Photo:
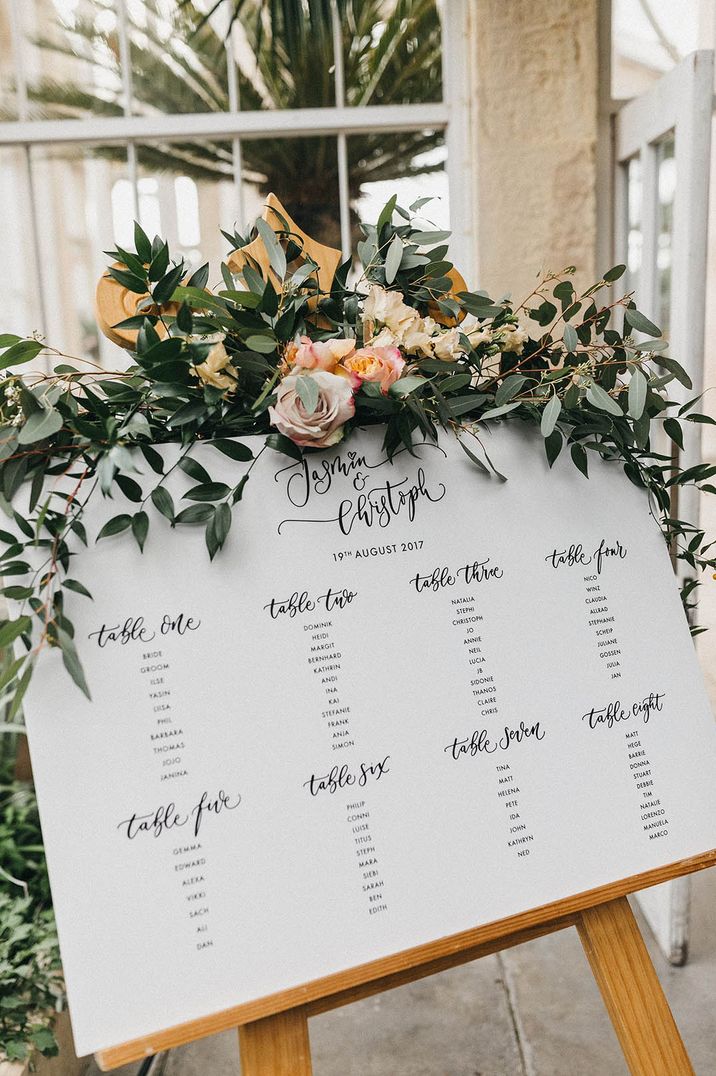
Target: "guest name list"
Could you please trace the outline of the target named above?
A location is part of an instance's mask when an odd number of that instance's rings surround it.
[[[40,664],[27,701],[30,740],[78,1050],[90,1052],[708,850],[716,845],[716,737],[666,550],[643,497],[616,468],[595,462],[589,482],[561,457],[550,472],[538,441],[506,429],[490,439],[506,483],[484,477],[448,438],[386,459],[379,430],[359,432],[344,446],[297,461],[266,451],[251,472],[228,544],[212,564],[204,552],[202,530],[177,532],[155,519],[142,557],[123,538],[108,540],[77,557],[77,573],[96,598],[73,603],[72,616],[93,699],[86,702],[65,679],[53,654]],[[241,466],[201,445],[195,454],[216,481],[236,482]],[[171,996],[135,968],[160,965]],[[177,504],[185,491],[177,468],[168,483]],[[95,505],[87,529],[104,523],[105,504]],[[177,447],[163,446],[169,465]]]

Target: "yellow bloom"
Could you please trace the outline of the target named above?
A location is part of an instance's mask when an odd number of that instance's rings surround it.
[[[232,367],[230,373],[222,373],[230,364],[230,358],[222,342],[214,344],[203,362],[193,367],[192,371],[203,383],[217,388],[227,393],[235,391],[236,387],[236,380]]]

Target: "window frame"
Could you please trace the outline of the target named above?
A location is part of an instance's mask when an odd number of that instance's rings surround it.
[[[346,107],[340,21],[334,7],[333,38],[335,69],[335,107],[241,112],[233,64],[234,44],[230,35],[225,48],[229,74],[229,112],[218,113],[159,114],[155,116],[133,116],[133,93],[126,0],[114,0],[117,19],[124,116],[78,119],[30,120],[22,11],[26,0],[8,0],[19,118],[0,123],[0,149],[19,148],[23,151],[23,183],[30,212],[31,242],[42,332],[46,332],[47,319],[43,301],[39,233],[32,150],[70,144],[79,147],[114,144],[127,146],[127,178],[131,181],[136,215],[138,206],[138,176],[136,146],[138,142],[226,137],[232,144],[236,218],[245,226],[241,143],[250,139],[328,135],[336,138],[338,162],[338,187],[342,253],[350,254],[350,218],[347,140],[350,135],[431,129],[444,132],[447,151],[447,173],[453,238],[451,252],[454,262],[471,285],[477,281],[474,127],[473,117],[475,0],[442,0],[441,9],[443,44],[443,99],[431,104]]]

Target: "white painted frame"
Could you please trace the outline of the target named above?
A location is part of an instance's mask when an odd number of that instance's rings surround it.
[[[676,173],[672,232],[671,351],[690,374],[693,390],[670,386],[672,397],[684,400],[703,391],[704,344],[711,132],[713,103],[714,52],[702,49],[689,55],[651,89],[623,106],[616,116],[614,129],[615,197],[615,260],[627,262],[627,162],[638,156],[642,164],[642,253],[637,301],[647,316],[657,316],[658,143],[673,132],[675,143]],[[685,877],[641,893],[638,901],[666,957],[674,964],[684,964],[688,954],[690,906],[690,880]],[[684,422],[684,449],[679,458],[685,468],[701,460],[701,425]],[[680,491],[679,515],[699,525],[699,495],[696,489]],[[679,561],[678,578],[684,583],[690,573],[687,565]]]
[[[233,144],[233,178],[238,223],[245,226],[241,172],[241,142],[248,139],[289,138],[308,134],[335,136],[337,141],[341,243],[345,257],[350,251],[347,136],[360,133],[431,129],[445,131],[451,220],[454,234],[453,258],[467,280],[474,285],[477,273],[474,124],[473,115],[475,0],[445,0],[440,7],[443,31],[443,100],[432,104],[355,107],[345,106],[344,69],[338,18],[334,8],[335,107],[241,112],[233,66],[234,44],[230,37],[227,43],[230,111],[224,113],[133,115],[133,89],[131,76],[126,0],[114,0],[117,15],[124,116],[118,117],[38,121],[29,120],[24,25],[25,0],[7,0],[9,5],[18,108],[18,120],[0,123],[0,149],[17,146],[23,150],[25,166],[24,182],[28,201],[37,295],[43,294],[39,254],[39,231],[33,177],[33,147],[62,144],[89,147],[99,144],[121,144],[127,147],[127,173],[134,190],[135,211],[138,203],[135,142],[227,137]],[[46,317],[41,308],[42,331],[46,331]]]

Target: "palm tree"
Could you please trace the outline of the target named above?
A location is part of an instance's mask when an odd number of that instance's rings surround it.
[[[219,0],[228,7],[229,18],[237,20],[246,47],[237,48],[236,73],[242,110],[318,107],[334,104],[333,49],[329,18],[329,0],[314,0],[311,19],[295,19],[301,0]],[[436,101],[441,94],[441,32],[435,0],[340,0],[347,105],[372,105]],[[141,6],[131,5],[130,50],[136,114],[224,111],[230,106],[223,35],[194,0],[177,0],[169,36],[165,6],[158,0],[141,0]],[[337,216],[337,157],[334,137],[302,137],[286,139],[245,140],[242,144],[244,179],[256,185],[262,195],[273,190],[309,233],[340,246]],[[46,51],[77,62],[77,77],[40,80],[30,91],[39,116],[122,115],[122,94],[117,33],[100,30],[93,19],[78,20],[73,26],[58,26],[37,44]],[[364,182],[425,173],[443,166],[416,160],[442,142],[439,131],[416,131],[351,136],[348,140],[350,195],[353,204]],[[199,180],[227,178],[232,172],[231,145],[218,139],[137,146],[139,163],[147,169],[185,174]],[[96,152],[121,160],[124,152],[121,147],[104,147]]]

